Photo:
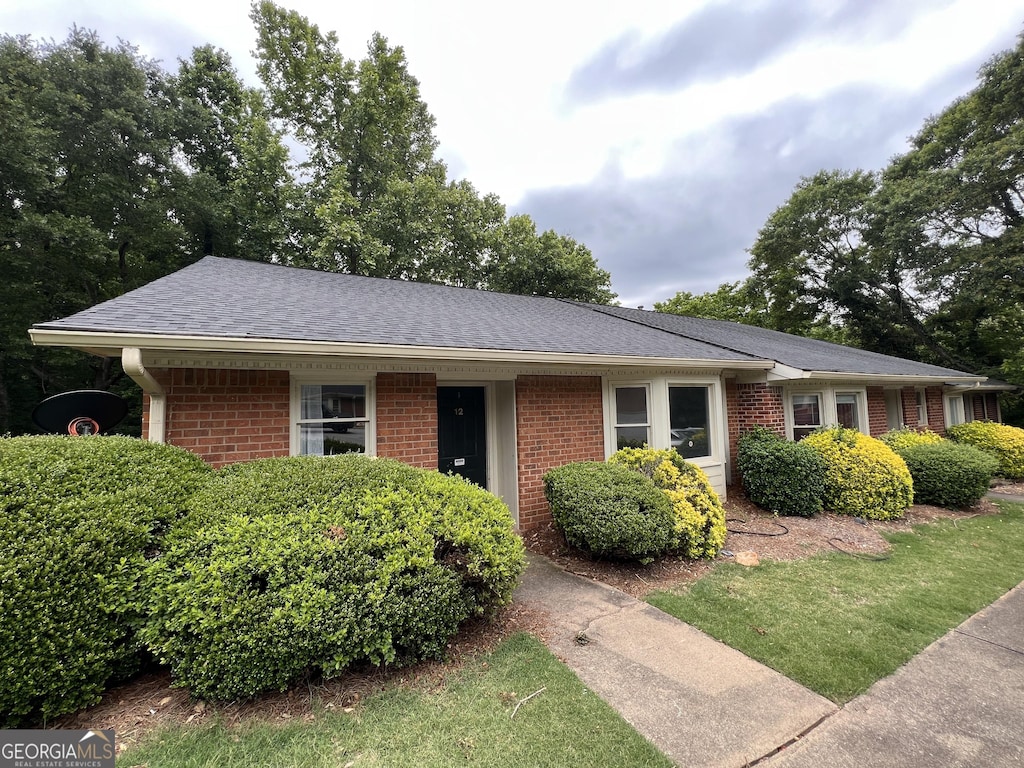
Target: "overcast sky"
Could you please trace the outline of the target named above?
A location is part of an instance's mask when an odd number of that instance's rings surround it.
[[[542,229],[552,228],[584,242],[611,276],[622,304],[649,306],[682,290],[698,293],[746,276],[747,250],[769,214],[786,201],[798,179],[824,168],[881,169],[929,117],[975,86],[978,67],[996,53],[1013,46],[1024,25],[1024,0],[633,0],[629,2],[530,0],[499,4],[468,0],[366,0],[359,2],[283,1],[279,4],[302,13],[325,30],[336,30],[345,56],[360,59],[374,30],[402,47],[436,121],[440,150],[452,177],[467,177],[481,192],[496,192],[512,212],[530,213]],[[21,3],[0,4],[0,32],[63,40],[72,24],[96,30],[107,43],[127,40],[171,69],[197,45],[209,43],[227,50],[245,81],[256,85],[253,29],[244,0],[37,0]]]

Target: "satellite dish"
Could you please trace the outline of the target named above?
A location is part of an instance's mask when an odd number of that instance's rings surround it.
[[[39,428],[48,433],[79,435],[97,434],[109,430],[118,424],[127,415],[128,405],[124,399],[112,393],[98,390],[80,390],[60,394],[50,397],[38,404],[33,411],[32,420]]]

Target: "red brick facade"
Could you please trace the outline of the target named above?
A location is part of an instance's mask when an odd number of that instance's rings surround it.
[[[414,466],[436,470],[438,464],[437,381],[434,373],[378,373],[376,379],[376,431],[377,455],[397,459]]]
[[[917,391],[915,387],[905,387],[900,390],[902,413],[902,421],[905,426],[913,428],[919,426],[919,417],[917,405]]]
[[[866,391],[867,401],[868,420],[869,434],[876,437],[888,431],[888,420],[885,396],[885,390],[881,387],[868,387]]]
[[[927,425],[929,429],[941,435],[945,435],[945,421],[943,392],[940,387],[929,387],[926,389]]]
[[[289,403],[290,397],[288,372],[223,369],[170,369],[153,371],[154,375],[163,386],[166,394],[165,442],[190,450],[215,467],[231,463],[288,455],[290,442]],[[148,426],[149,398],[145,400],[144,428]]]
[[[727,419],[728,423],[728,441],[730,482],[734,482],[740,478],[736,469],[738,442],[740,436],[755,426],[764,426],[785,437],[785,414],[782,388],[761,383],[737,383],[733,378],[725,381]]]
[[[600,377],[544,376],[519,376],[516,383],[517,452],[519,491],[519,528],[524,531],[537,528],[550,520],[550,511],[544,495],[542,477],[550,469],[573,461],[603,461],[605,457],[602,386]]]

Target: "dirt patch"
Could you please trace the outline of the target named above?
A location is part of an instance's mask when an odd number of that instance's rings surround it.
[[[991,491],[998,494],[1002,494],[1014,496],[1020,496],[1024,497],[1024,482],[1019,482],[1002,478],[998,478],[992,481]]]

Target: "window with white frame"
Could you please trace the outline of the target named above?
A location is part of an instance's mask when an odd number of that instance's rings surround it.
[[[847,392],[841,392],[835,394],[836,410],[836,422],[841,426],[852,429],[861,430],[860,402],[860,398],[857,393]]]
[[[964,404],[964,399],[962,395],[952,395],[946,397],[945,404],[945,421],[947,427],[962,424],[966,421],[966,416]]]
[[[648,386],[615,386],[614,391],[614,429],[617,448],[632,447],[640,447],[651,442],[650,437],[649,394]]]
[[[296,425],[298,432],[298,453],[302,455],[331,455],[356,452],[367,453],[368,413],[368,388],[366,384],[300,384],[298,388],[299,406],[299,417]]]
[[[710,390],[708,386],[669,385],[668,390],[669,410],[670,446],[686,459],[711,456]]]
[[[815,392],[811,394],[792,394],[791,400],[793,419],[793,439],[799,441],[817,429],[823,426],[821,396]]]
[[[916,392],[916,400],[918,425],[927,425],[928,420],[926,394],[924,389],[918,389]]]

